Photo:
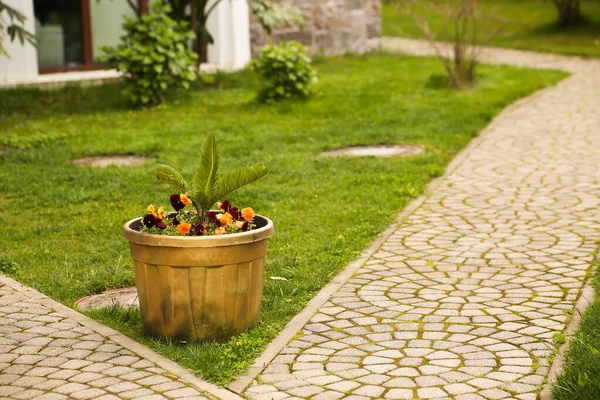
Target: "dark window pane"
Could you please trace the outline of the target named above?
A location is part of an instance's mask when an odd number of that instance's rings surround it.
[[[36,21],[36,30],[39,68],[75,67],[84,64],[84,46],[82,22],[81,0],[34,0],[34,9]]]

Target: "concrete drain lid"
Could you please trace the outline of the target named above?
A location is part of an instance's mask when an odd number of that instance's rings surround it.
[[[349,147],[326,152],[322,153],[323,156],[331,156],[335,157],[342,156],[353,156],[357,157],[364,156],[389,157],[394,156],[407,156],[417,154],[423,151],[422,147],[414,145],[379,145],[377,146],[371,146]]]
[[[74,164],[82,166],[105,167],[113,165],[120,166],[136,166],[141,165],[147,162],[152,160],[151,158],[138,156],[101,156],[78,159],[73,161]]]
[[[133,288],[129,288],[110,290],[104,292],[100,294],[85,297],[76,301],[75,306],[80,309],[89,310],[104,308],[119,305],[127,309],[135,307],[135,308],[139,307],[137,290],[134,286]]]

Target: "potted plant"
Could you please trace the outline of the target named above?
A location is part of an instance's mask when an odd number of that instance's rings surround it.
[[[193,341],[210,340],[224,340],[253,326],[258,322],[264,274],[264,267],[268,241],[274,230],[272,222],[267,218],[255,214],[251,208],[238,209],[226,201],[219,203],[219,210],[210,210],[215,203],[237,189],[261,178],[268,173],[268,168],[262,165],[238,169],[224,174],[220,173],[220,156],[215,136],[210,134],[203,145],[190,186],[174,168],[163,164],[156,164],[156,176],[177,189],[179,193],[171,195],[170,202],[175,211],[168,213],[161,207],[150,205],[145,216],[126,222],[122,234],[129,242],[134,263],[136,283],[145,332],[159,337]]]

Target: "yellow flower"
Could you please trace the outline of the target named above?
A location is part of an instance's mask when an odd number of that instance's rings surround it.
[[[147,211],[151,214],[156,217],[157,215],[156,211],[155,206],[151,204],[147,207]]]
[[[242,218],[243,216],[244,220],[249,221],[249,222],[253,220],[255,216],[254,212],[252,208],[249,207],[247,208],[242,209],[241,214],[242,212]]]
[[[187,223],[180,223],[176,228],[181,234],[185,235],[189,234],[189,233],[191,229],[191,224]]]
[[[220,227],[216,229],[215,234],[218,235],[223,235],[225,233],[225,229],[224,227]]]
[[[164,219],[165,216],[164,211],[164,206],[163,208],[162,206],[158,208],[157,214],[158,218],[163,219]]]
[[[180,200],[184,205],[188,205],[192,204],[192,202],[187,195],[188,194],[181,194],[180,196]]]
[[[244,224],[244,222],[242,221],[236,221],[235,225],[237,229],[242,229],[242,228]]]

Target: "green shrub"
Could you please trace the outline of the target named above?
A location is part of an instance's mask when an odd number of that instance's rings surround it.
[[[310,87],[312,83],[317,82],[316,73],[312,65],[311,58],[307,55],[305,47],[301,44],[294,41],[283,42],[276,46],[270,45],[264,47],[261,51],[258,59],[253,61],[252,66],[258,75],[261,85],[259,96],[261,100],[270,101],[294,97],[306,97],[311,94]]]
[[[125,34],[121,39],[122,43],[115,47],[103,47],[105,54],[100,58],[102,62],[116,63],[117,69],[123,72],[126,86],[123,94],[137,105],[153,106],[163,102],[166,92],[170,89],[176,87],[189,88],[190,82],[196,79],[196,74],[194,70],[196,55],[189,48],[189,42],[194,38],[194,34],[189,30],[187,23],[175,21],[168,16],[170,8],[161,2],[153,2],[150,13],[136,18],[125,17],[123,27]]]

